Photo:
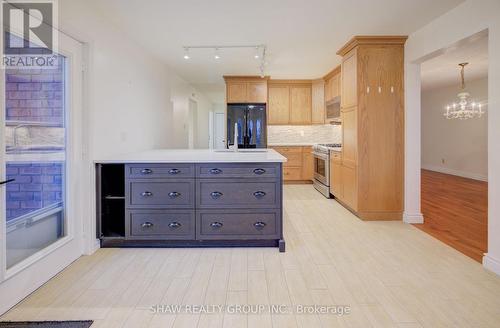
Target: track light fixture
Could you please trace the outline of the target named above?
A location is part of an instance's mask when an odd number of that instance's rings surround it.
[[[239,49],[250,48],[255,50],[253,55],[254,59],[261,61],[258,67],[261,76],[265,76],[265,67],[267,63],[265,59],[266,55],[267,46],[263,44],[259,45],[242,45],[226,46],[222,45],[208,46],[183,46],[184,52],[183,58],[187,60],[191,58],[190,54],[190,50],[197,49],[213,49],[214,53],[213,57],[216,60],[220,60],[222,57],[220,53],[220,49]]]

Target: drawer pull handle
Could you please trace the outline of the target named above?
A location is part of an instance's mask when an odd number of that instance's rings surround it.
[[[255,221],[254,226],[257,230],[259,230],[263,229],[266,225],[266,224],[267,223],[263,222],[258,221],[260,222],[256,222]]]
[[[178,174],[181,172],[179,169],[173,168],[175,169],[170,169],[169,172],[169,174],[173,175]]]
[[[149,191],[144,191],[146,192],[142,192],[141,195],[141,196],[145,197],[149,197],[153,196],[153,193]]]
[[[170,222],[168,226],[173,229],[176,229],[182,226],[181,225],[179,222]]]
[[[224,193],[217,191],[215,191],[211,193],[211,197],[214,199],[219,199],[223,194]]]
[[[144,168],[146,169],[143,169],[139,172],[142,172],[140,173],[145,175],[149,174],[152,174],[153,172],[153,170],[148,168]]]
[[[177,192],[173,191],[175,192],[170,192],[168,195],[169,197],[173,199],[173,198],[177,198],[177,197],[181,196],[181,193]]]
[[[265,196],[266,194],[266,192],[262,191],[257,191],[252,194],[257,198],[261,198]]]
[[[142,228],[149,228],[153,227],[154,224],[150,222],[145,222],[141,224]]]
[[[218,229],[222,227],[224,225],[220,222],[213,222],[209,225],[213,228],[214,228]]]
[[[267,170],[260,168],[256,168],[258,169],[254,169],[253,172],[258,175],[261,175],[265,173],[266,171]]]
[[[222,170],[218,168],[213,168],[209,170],[210,174],[218,174],[222,173]]]

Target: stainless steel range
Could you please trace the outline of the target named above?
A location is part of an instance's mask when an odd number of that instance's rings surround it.
[[[341,144],[317,144],[313,146],[314,166],[314,187],[326,197],[330,199],[330,150],[341,151]]]

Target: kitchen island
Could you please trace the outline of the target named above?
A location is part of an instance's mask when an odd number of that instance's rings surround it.
[[[286,249],[283,234],[282,164],[287,159],[272,149],[239,150],[234,152],[226,150],[156,150],[117,156],[96,161],[97,193],[97,235],[103,247],[233,247],[266,246],[278,247],[282,253]]]

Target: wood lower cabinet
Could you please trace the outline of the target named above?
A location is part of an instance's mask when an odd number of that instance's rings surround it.
[[[331,151],[330,154],[330,193],[334,195],[337,198],[342,199],[343,197],[342,171],[342,158],[340,152],[335,152]]]
[[[287,158],[287,162],[283,164],[283,180],[290,183],[296,182],[297,183],[311,183],[314,175],[314,165],[312,153],[312,147],[308,146],[277,146],[272,148]]]
[[[360,218],[368,220],[398,220],[402,219],[403,205],[404,142],[404,91],[403,87],[404,65],[404,58],[403,54],[406,37],[388,36],[361,36],[354,38],[336,53],[343,56],[341,68],[341,108],[343,144],[342,151],[341,178],[342,192],[338,198],[344,204],[357,214]]]

